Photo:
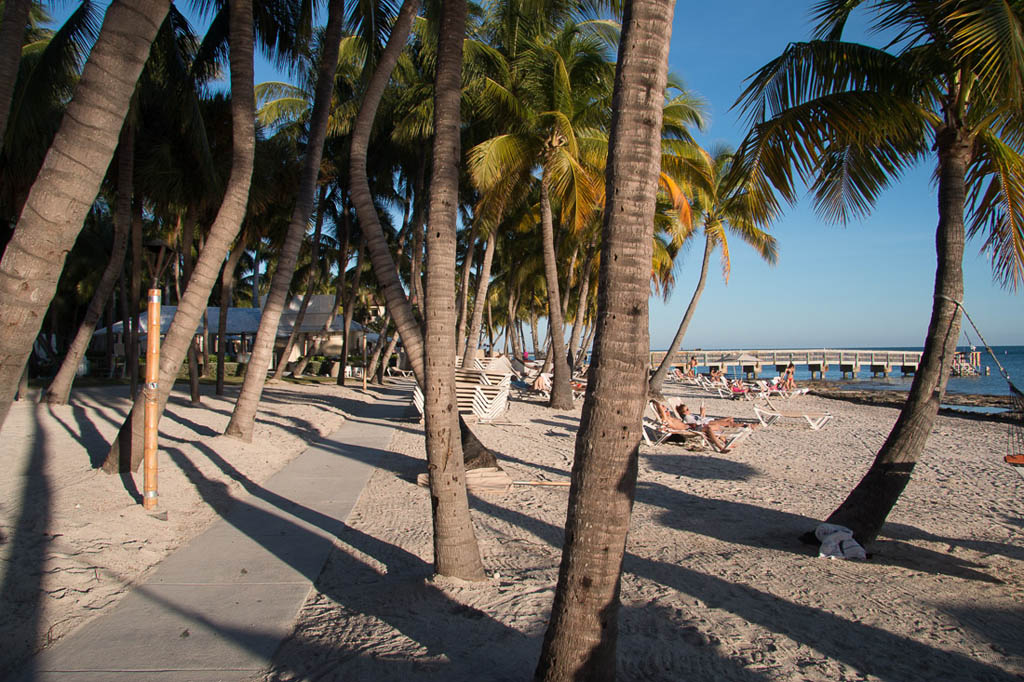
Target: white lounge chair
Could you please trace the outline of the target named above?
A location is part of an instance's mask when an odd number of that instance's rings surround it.
[[[765,399],[765,406],[754,405],[754,412],[761,424],[767,427],[784,418],[799,419],[805,419],[812,430],[819,430],[834,417],[828,412],[812,412],[801,410],[783,411],[775,407],[769,400]]]

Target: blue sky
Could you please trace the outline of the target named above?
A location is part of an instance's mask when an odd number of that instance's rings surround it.
[[[760,348],[898,346],[920,346],[927,331],[935,271],[934,233],[937,220],[937,198],[930,180],[933,164],[918,167],[883,194],[871,216],[843,227],[819,221],[808,200],[792,208],[770,229],[779,241],[779,264],[770,268],[740,240],[730,240],[732,271],[727,287],[718,268],[709,275],[708,283],[683,344],[685,348],[747,347]],[[739,0],[717,3],[676,3],[669,68],[709,103],[711,127],[698,138],[707,147],[717,144],[737,145],[745,132],[736,111],[730,111],[748,76],[783,51],[788,43],[810,37],[809,0]],[[964,262],[966,308],[991,344],[1024,344],[1024,292],[1012,294],[993,283],[989,259],[979,253],[981,241],[967,243]],[[693,245],[676,271],[677,285],[668,302],[652,298],[650,311],[651,347],[666,348],[696,285],[703,245]],[[854,22],[846,39],[872,42]]]

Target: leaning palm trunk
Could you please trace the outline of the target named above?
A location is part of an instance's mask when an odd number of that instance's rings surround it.
[[[0,24],[0,140],[4,139],[8,119],[22,51],[23,40],[31,6],[31,0],[5,0],[3,18]]]
[[[304,281],[304,295],[294,324],[282,354],[283,359],[290,357],[300,335],[309,304],[320,283],[319,274],[319,251],[324,215],[324,206],[326,194],[326,185],[321,185],[317,203],[317,214],[311,248],[310,267]],[[296,364],[292,376],[301,376],[309,362],[309,353],[304,353]],[[286,362],[281,362],[275,370],[272,380],[277,382],[282,379],[286,366]],[[304,338],[308,341],[308,335]]]
[[[474,219],[468,240],[466,253],[463,264],[461,276],[461,283],[456,303],[458,314],[456,321],[456,353],[461,353],[465,349],[467,316],[468,312],[469,290],[471,282],[471,272],[479,229],[479,222]]]
[[[131,219],[132,181],[134,162],[134,135],[131,123],[126,122],[122,129],[119,145],[117,174],[118,190],[115,206],[115,232],[109,260],[82,322],[57,373],[46,392],[45,399],[49,404],[63,405],[67,404],[77,369],[88,347],[100,318],[123,268],[128,242],[129,224]],[[108,329],[108,340],[113,330]]]
[[[549,402],[550,407],[563,410],[572,409],[573,399],[570,381],[570,370],[567,362],[564,341],[564,332],[562,311],[559,290],[556,255],[554,243],[552,210],[550,205],[548,172],[544,171],[542,176],[540,196],[544,267],[548,291],[548,313],[550,350],[544,363],[553,367],[552,385]]]
[[[593,251],[589,249],[581,271],[581,279],[577,301],[577,309],[570,336],[568,353],[573,359],[573,364],[569,369],[573,371],[579,359],[579,344],[585,320],[590,287],[590,270],[592,266],[594,256]]]
[[[455,388],[455,365],[454,294],[457,208],[459,203],[460,115],[462,48],[465,35],[466,0],[449,0],[443,4],[439,32],[438,61],[436,78],[433,159],[429,210],[430,222],[426,244],[428,263],[425,308],[424,426],[432,508],[435,571],[440,574],[471,580],[483,580],[485,575],[469,512]]]
[[[473,314],[469,327],[466,346],[462,362],[463,367],[470,367],[478,346],[479,331],[483,321],[483,312],[486,305],[491,270],[497,237],[496,228],[489,237],[482,262],[479,271]]]
[[[304,165],[295,204],[268,297],[264,307],[245,379],[225,434],[247,442],[251,441],[255,418],[273,351],[278,326],[290,285],[298,255],[312,211],[324,141],[326,134],[342,27],[343,0],[331,0],[328,7],[328,19],[318,71],[317,83]]]
[[[348,297],[346,299],[344,304],[341,357],[342,362],[337,381],[337,385],[344,386],[346,378],[345,371],[348,365],[348,357],[350,350],[351,338],[351,326],[353,321],[355,307],[359,289],[365,251],[364,245],[358,245],[357,250],[357,260]]]
[[[915,374],[907,400],[894,426],[867,473],[846,499],[828,518],[828,522],[850,528],[858,542],[866,546],[874,541],[907,483],[931,431],[952,367],[952,362],[960,332],[960,304],[963,296],[962,262],[965,238],[963,216],[966,197],[965,180],[974,138],[957,128],[947,128],[937,132],[936,143],[939,160],[939,218],[936,234],[937,263],[932,314],[919,367]]]
[[[227,322],[228,313],[231,303],[237,266],[245,250],[248,236],[248,229],[243,229],[228,257],[221,271],[221,281],[220,309],[218,317],[217,344],[216,395],[224,395],[226,350]]]
[[[0,422],[2,426],[61,273],[67,253],[71,250],[112,158],[136,82],[146,60],[152,42],[168,10],[169,0],[115,0],[107,11],[104,23],[62,122],[27,199],[14,232],[0,261],[0,354]]]
[[[607,200],[602,236],[602,254],[598,287],[598,328],[589,384],[576,442],[563,550],[556,593],[535,680],[614,680],[616,667],[616,647],[621,568],[635,490],[641,422],[646,394],[649,276],[660,151],[662,109],[674,2],[666,0],[637,0],[626,3],[612,106],[613,111],[606,176]]]
[[[232,138],[232,165],[223,200],[161,348],[158,403],[161,415],[176,376],[184,359],[223,263],[245,217],[252,174],[255,146],[253,67],[253,24],[251,0],[239,0],[230,4],[230,27],[229,31],[231,90]],[[120,430],[103,465],[104,470],[110,473],[134,470],[141,461],[145,396],[141,395],[136,398],[130,413]]]
[[[709,234],[705,233],[706,238],[701,271],[697,286],[665,356],[649,383],[649,391],[654,394],[660,394],[669,368],[675,354],[679,349],[706,284],[711,252],[713,251],[714,244]]]

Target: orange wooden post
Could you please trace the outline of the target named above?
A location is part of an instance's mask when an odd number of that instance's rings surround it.
[[[158,433],[157,424],[158,418],[159,370],[160,338],[161,324],[160,320],[161,292],[159,288],[150,288],[148,294],[147,351],[146,372],[144,393],[145,397],[144,426],[144,484],[143,507],[148,510],[156,509],[158,502],[157,465]]]

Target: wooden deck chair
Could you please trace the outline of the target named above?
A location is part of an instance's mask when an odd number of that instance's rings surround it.
[[[767,427],[784,418],[799,419],[805,419],[812,430],[818,430],[834,418],[830,413],[822,412],[811,412],[802,410],[782,411],[776,407],[765,397],[765,407],[754,405],[754,412],[761,424]]]

